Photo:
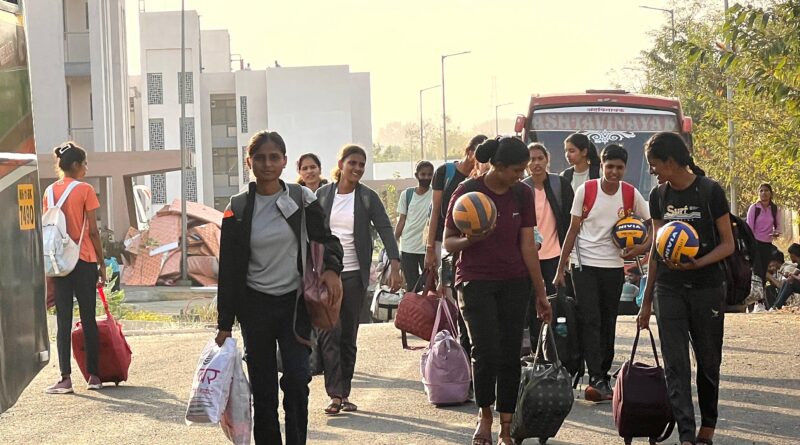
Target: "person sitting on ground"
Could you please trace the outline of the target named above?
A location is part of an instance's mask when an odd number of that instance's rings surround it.
[[[785,278],[778,272],[785,260],[785,257],[783,253],[779,251],[775,251],[768,265],[766,276],[765,291],[765,302],[767,307],[771,308],[776,300],[779,289],[780,289]]]
[[[800,292],[800,269],[797,268],[800,263],[800,244],[793,243],[788,250],[792,264],[787,264],[782,267],[780,271],[785,278],[782,284],[774,305],[772,306],[771,310],[777,310],[782,308],[793,294]]]

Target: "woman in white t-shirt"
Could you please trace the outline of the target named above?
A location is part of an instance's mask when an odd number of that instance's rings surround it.
[[[318,339],[323,361],[325,385],[330,401],[324,412],[329,415],[336,415],[341,411],[350,412],[358,409],[349,399],[357,352],[356,344],[360,316],[365,298],[365,293],[368,283],[373,250],[372,228],[378,232],[390,261],[390,273],[389,284],[392,292],[397,291],[402,285],[400,273],[400,256],[392,225],[381,200],[377,193],[360,182],[366,167],[366,152],[361,146],[347,145],[340,151],[338,164],[332,174],[333,182],[318,189],[316,194],[324,210],[332,232],[340,240],[344,253],[343,262],[344,268],[341,275],[343,294],[339,323],[331,330],[318,332]]]
[[[584,183],[576,191],[571,212],[572,220],[562,249],[554,285],[565,285],[565,269],[572,262],[571,275],[578,305],[581,345],[591,382],[585,392],[585,399],[597,402],[612,399],[609,371],[614,357],[615,332],[617,312],[624,280],[624,261],[646,253],[650,238],[643,244],[627,251],[621,251],[610,235],[615,223],[624,216],[632,214],[646,221],[650,220],[649,208],[639,191],[623,181],[627,160],[627,151],[620,146],[611,144],[602,151],[602,178]]]
[[[573,190],[577,190],[577,188],[588,180],[600,178],[600,165],[601,161],[595,146],[585,134],[579,133],[575,133],[565,138],[564,145],[565,157],[570,166],[560,174],[571,183]]]

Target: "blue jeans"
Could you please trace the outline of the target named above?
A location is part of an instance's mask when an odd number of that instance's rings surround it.
[[[280,346],[283,374],[279,382],[284,394],[283,406],[285,414],[286,445],[305,445],[307,437],[309,384],[311,377],[309,360],[311,348],[297,341],[293,326],[294,322],[295,304],[297,304],[296,332],[305,338],[310,336],[310,323],[303,300],[298,301],[295,292],[279,296],[267,295],[249,288],[242,301],[240,321],[245,348],[245,358],[253,395],[254,423],[254,436],[256,444],[282,444],[278,412],[278,377],[276,353],[276,343]]]
[[[773,307],[777,309],[780,309],[794,293],[800,292],[800,280],[796,279],[787,279],[782,285],[779,292],[776,300]]]

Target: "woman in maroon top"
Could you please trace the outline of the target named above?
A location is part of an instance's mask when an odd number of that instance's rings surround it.
[[[540,319],[550,322],[551,310],[546,295],[534,239],[535,214],[531,189],[520,182],[529,161],[529,153],[524,143],[513,137],[499,137],[484,142],[476,150],[476,160],[491,163],[491,170],[483,176],[465,181],[454,192],[447,216],[444,246],[450,253],[461,253],[456,266],[456,281],[461,311],[472,341],[472,356],[475,399],[480,408],[478,425],[473,436],[472,445],[492,445],[491,427],[493,420],[491,405],[496,402],[496,408],[500,415],[501,428],[497,445],[511,444],[510,425],[515,409],[520,377],[519,353],[521,346],[523,327],[532,284],[536,297],[537,312]],[[465,236],[456,228],[452,214],[452,206],[458,197],[470,191],[481,191],[493,201],[497,209],[496,225],[488,232],[479,236]]]

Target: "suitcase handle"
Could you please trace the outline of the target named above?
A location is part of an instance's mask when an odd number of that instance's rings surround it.
[[[98,286],[97,288],[99,296],[104,308],[106,314],[108,318],[111,318],[111,316],[106,296],[105,295],[104,289],[102,286]]]
[[[558,355],[557,346],[555,342],[554,335],[550,323],[542,323],[540,329],[537,344],[536,352],[535,352],[533,364],[535,365],[538,363],[540,356],[540,351],[543,359],[544,359],[543,343],[543,339],[546,328],[547,330],[547,335],[545,341],[549,340],[553,347],[553,351],[555,356],[555,363],[558,368],[562,366],[560,359]]]
[[[657,367],[661,367],[654,339],[652,332],[649,328],[638,328],[633,345],[631,354],[630,363],[634,363],[634,359],[640,335],[641,330],[647,330],[650,340],[655,360]]]

